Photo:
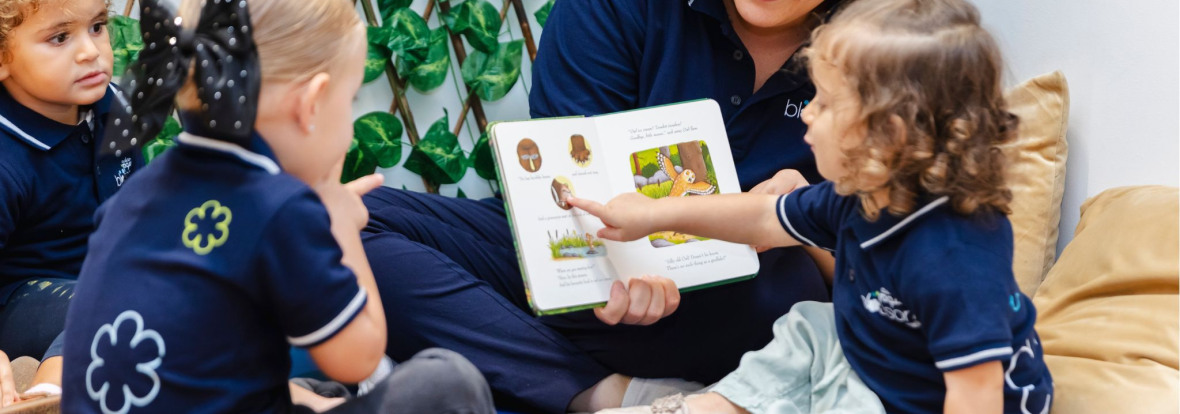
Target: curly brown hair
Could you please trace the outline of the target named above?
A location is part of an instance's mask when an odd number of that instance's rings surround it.
[[[55,0],[0,0],[0,63],[9,63],[12,57],[9,42],[12,30],[19,26],[29,17],[36,13],[44,4]],[[109,8],[110,4],[110,0],[103,0],[103,3]],[[59,1],[69,1],[67,0],[56,0]]]
[[[924,196],[948,196],[955,211],[967,215],[981,209],[993,209],[1007,214],[1012,196],[1004,181],[1005,159],[998,145],[1014,137],[1019,119],[1008,111],[1001,88],[1002,60],[995,39],[981,27],[978,10],[964,0],[865,0],[852,2],[838,12],[830,23],[815,30],[811,47],[805,53],[813,63],[832,64],[857,94],[861,105],[858,116],[854,117],[866,133],[863,141],[844,143],[847,175],[835,180],[838,193],[859,196],[865,217],[875,221],[883,207],[895,215],[909,214]],[[886,189],[889,204],[882,206],[871,196]]]
[[[36,12],[40,7],[44,0],[4,0],[0,2],[0,62],[7,63],[12,58],[8,44],[11,31],[24,22],[26,18]]]

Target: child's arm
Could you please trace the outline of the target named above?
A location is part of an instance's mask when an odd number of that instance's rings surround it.
[[[309,349],[310,355],[327,376],[343,382],[357,383],[371,375],[384,355],[387,341],[385,315],[373,274],[363,248],[360,238],[360,230],[367,222],[367,211],[359,197],[382,184],[381,175],[370,175],[341,186],[337,179],[317,186],[316,190],[329,213],[333,235],[343,251],[342,263],[356,275],[357,282],[367,293],[366,307],[350,323],[330,339]]]
[[[1003,412],[1003,392],[1004,382],[1001,361],[991,361],[959,370],[944,372],[944,379],[946,386],[946,399],[944,405],[944,413],[948,414],[971,413],[987,413],[991,414]]]
[[[599,237],[611,240],[626,241],[634,240],[657,231],[673,231],[746,244],[773,247],[789,246],[801,244],[784,231],[777,216],[775,205],[780,196],[769,194],[725,194],[700,197],[678,197],[655,199],[636,193],[626,193],[616,197],[604,205],[587,199],[570,198],[569,203],[601,219],[606,227],[597,232]]]

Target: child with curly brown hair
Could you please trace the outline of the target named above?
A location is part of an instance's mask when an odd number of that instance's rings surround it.
[[[99,205],[112,196],[127,178],[143,164],[137,151],[103,154],[98,141],[103,136],[115,89],[111,83],[113,56],[107,31],[108,3],[104,0],[65,1],[41,0],[7,0],[0,3],[0,215],[0,351],[0,407],[17,402],[16,388],[8,369],[8,357],[29,356],[43,360],[29,394],[57,394],[61,375],[61,336],[67,309],[87,248],[87,239],[94,228],[94,214]]]
[[[633,412],[846,412],[965,412],[1046,413],[1052,400],[1053,385],[1034,326],[1036,315],[1031,300],[1021,294],[1012,274],[1013,233],[1006,215],[1012,195],[1003,182],[1004,159],[997,146],[1014,136],[1017,119],[1007,111],[1001,90],[1001,58],[994,40],[981,26],[978,11],[964,0],[860,0],[838,13],[831,23],[816,30],[806,54],[818,93],[802,114],[821,174],[831,181],[799,189],[784,196],[745,194],[653,200],[636,193],[621,195],[605,205],[574,198],[570,203],[603,219],[600,238],[629,241],[663,229],[756,245],[783,246],[805,244],[835,251],[836,266],[831,305],[803,302],[774,324],[775,339],[763,350],[746,353],[739,368],[702,395],[664,400]]]

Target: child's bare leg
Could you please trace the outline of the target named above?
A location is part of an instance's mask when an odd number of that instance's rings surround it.
[[[604,409],[620,407],[628,386],[633,378],[619,374],[612,374],[593,386],[581,392],[573,398],[567,410],[571,412],[596,412]]]
[[[705,394],[693,395],[685,398],[685,403],[688,408],[688,413],[705,413],[728,414],[750,414],[747,410],[733,403],[718,393],[710,392]]]
[[[63,357],[58,356],[49,358],[41,362],[30,384],[33,385],[46,383],[61,386],[62,378],[62,365]]]

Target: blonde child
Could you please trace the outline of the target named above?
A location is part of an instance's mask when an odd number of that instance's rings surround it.
[[[746,354],[740,367],[703,395],[659,401],[655,406],[634,411],[671,413],[812,412],[839,410],[850,412],[1047,413],[1054,390],[1034,327],[1035,313],[1030,299],[1021,295],[1011,272],[1013,237],[1006,215],[1011,194],[1003,184],[1004,160],[997,146],[1015,134],[1016,118],[1007,112],[1000,85],[1001,59],[993,38],[980,27],[977,9],[962,0],[859,0],[838,13],[829,25],[817,29],[806,52],[818,93],[802,114],[821,174],[830,181],[779,196],[748,194],[653,200],[638,194],[621,195],[605,205],[575,198],[569,202],[601,218],[606,226],[598,236],[615,240],[632,240],[658,230],[671,230],[763,246],[810,245],[836,251],[832,307],[803,302],[775,324],[775,339],[765,349]],[[866,386],[881,402],[860,391]]]
[[[490,393],[478,372],[459,355],[431,349],[388,372],[378,373],[386,343],[384,313],[358,234],[368,218],[359,196],[382,183],[379,176],[369,176],[345,186],[339,183],[340,168],[351,138],[351,102],[362,81],[366,34],[350,2],[342,0],[184,0],[178,16],[163,2],[142,1],[141,14],[145,48],[134,66],[127,97],[116,105],[102,149],[118,153],[157,133],[174,106],[178,104],[186,131],[176,138],[179,144],[127,183],[126,188],[99,209],[95,231],[66,322],[63,412],[290,412],[308,409],[293,406],[286,378],[289,367],[288,346],[304,347],[328,377],[347,383],[361,382],[367,394],[329,409],[333,412],[491,412]]]

